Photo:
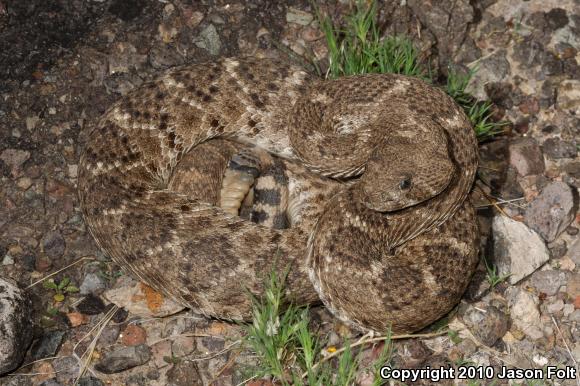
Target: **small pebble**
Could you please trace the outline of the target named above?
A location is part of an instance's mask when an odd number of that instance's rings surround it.
[[[488,346],[493,346],[508,330],[509,320],[509,316],[495,307],[491,306],[484,309],[473,307],[469,307],[463,316],[463,319],[466,323],[474,335],[484,344]]]
[[[564,141],[558,138],[548,138],[542,145],[542,149],[547,156],[553,159],[575,158],[578,153],[576,145],[574,142],[570,142]]]
[[[88,323],[89,320],[87,316],[78,312],[70,312],[72,313],[67,313],[67,316],[70,323],[72,327],[77,327],[84,324]]]
[[[121,340],[124,345],[129,346],[136,346],[145,343],[147,336],[146,331],[141,327],[134,324],[129,324],[121,334]]]
[[[81,295],[96,294],[100,294],[106,288],[106,284],[103,278],[98,275],[99,274],[93,273],[88,273],[84,278],[79,288]]]
[[[17,185],[20,189],[25,190],[29,189],[32,184],[32,179],[28,177],[21,177],[23,178],[19,178],[17,182]]]
[[[57,379],[60,383],[68,385],[73,383],[74,379],[78,376],[79,372],[79,361],[71,356],[65,356],[54,359],[52,362],[53,367],[57,375]]]
[[[0,153],[0,158],[4,163],[10,167],[12,171],[12,175],[16,175],[19,174],[20,170],[23,165],[30,157],[30,152],[25,150],[15,149],[6,149]]]
[[[77,385],[80,386],[104,386],[104,383],[100,380],[98,378],[90,377],[84,377],[80,379],[79,380]]]
[[[51,259],[55,259],[60,258],[64,254],[66,246],[65,241],[61,234],[58,232],[52,231],[45,234],[41,242],[44,253]]]
[[[178,357],[182,357],[186,356],[190,354],[195,350],[196,346],[196,341],[194,337],[186,336],[178,336],[173,339],[172,348],[172,352],[174,356]]]
[[[568,317],[568,319],[572,322],[580,323],[580,311],[577,306],[576,308]]]
[[[292,7],[290,7],[286,14],[286,22],[306,26],[312,22],[314,18],[312,14]]]
[[[203,384],[196,366],[195,363],[190,363],[185,361],[181,361],[173,366],[167,373],[167,377],[168,383],[177,386],[202,386]]]
[[[157,368],[161,368],[169,365],[165,360],[166,357],[171,357],[172,353],[171,349],[171,345],[172,345],[170,340],[163,340],[151,345],[151,349],[153,357],[153,361]],[[580,315],[580,310],[579,313]]]
[[[35,259],[35,270],[39,272],[45,272],[49,271],[52,267],[52,263],[51,259],[47,256],[43,255],[39,256]]]
[[[556,314],[564,308],[564,302],[561,300],[557,300],[557,301],[553,303],[548,305],[547,308],[548,313],[552,314]]]
[[[34,363],[32,367],[32,371],[35,375],[31,377],[32,385],[41,385],[43,381],[47,381],[51,379],[56,382],[53,378],[55,376],[54,369],[50,361],[43,361]],[[20,386],[19,384],[14,386]]]
[[[580,295],[580,273],[575,273],[571,275],[571,276],[568,280],[566,288],[566,291],[571,298],[575,298]]]
[[[100,344],[104,345],[105,347],[108,346],[113,345],[117,340],[120,334],[120,330],[119,326],[115,325],[111,325],[109,324],[108,326],[104,328],[99,337],[98,342]]]

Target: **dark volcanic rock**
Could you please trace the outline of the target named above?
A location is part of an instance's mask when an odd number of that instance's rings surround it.
[[[99,314],[104,311],[106,307],[103,301],[99,297],[92,294],[88,294],[77,306],[77,310],[82,313],[88,315],[95,315]]]
[[[64,339],[66,332],[64,331],[55,330],[46,332],[40,339],[35,342],[31,350],[33,360],[36,360],[46,358],[54,356],[58,351]]]
[[[105,354],[101,360],[95,365],[95,369],[106,374],[110,374],[119,372],[147,363],[151,357],[151,353],[149,347],[144,344],[140,344],[142,345],[121,348]]]
[[[553,31],[561,28],[567,25],[569,21],[569,19],[565,10],[560,8],[555,8],[547,12],[545,16],[548,28]]]

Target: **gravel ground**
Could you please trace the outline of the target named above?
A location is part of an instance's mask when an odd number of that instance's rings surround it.
[[[124,384],[129,385],[237,385],[248,375],[243,371],[255,358],[236,349],[241,332],[237,326],[204,319],[185,311],[171,316],[176,306],[125,275],[99,251],[82,222],[75,192],[79,151],[90,125],[116,99],[171,66],[206,61],[213,57],[271,51],[300,63],[316,62],[323,70],[327,64],[325,44],[309,1],[63,0],[0,0],[0,273],[25,287],[70,264],[76,264],[53,277],[58,282],[67,277],[79,290],[57,303],[54,290],[35,284],[28,292],[33,307],[33,342],[23,363],[41,360],[0,378],[1,385],[73,385],[83,352],[94,348],[93,359],[80,385]],[[480,176],[473,197],[479,207],[483,254],[498,267],[498,276],[511,275],[497,285],[491,285],[482,262],[462,303],[448,319],[455,334],[431,339],[402,341],[395,344],[395,361],[399,367],[420,367],[462,363],[537,369],[548,365],[575,366],[580,357],[580,216],[578,210],[580,123],[580,13],[575,0],[481,0],[404,1],[379,2],[380,26],[386,34],[405,34],[411,37],[434,72],[444,78],[449,65],[479,67],[470,89],[476,97],[493,101],[495,118],[509,121],[505,135],[482,144]],[[321,309],[313,309],[315,319],[323,323],[331,345],[351,333]],[[348,1],[321,3],[335,19],[348,12]],[[108,313],[112,315],[93,348],[87,335]],[[557,380],[553,384],[572,385],[577,381]],[[357,383],[366,385],[370,381],[361,375]],[[125,308],[112,310],[112,302]],[[496,197],[495,207],[487,198]]]

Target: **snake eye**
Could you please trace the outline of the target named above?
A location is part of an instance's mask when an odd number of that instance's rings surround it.
[[[399,188],[402,190],[408,190],[411,186],[412,185],[411,178],[406,178],[402,180],[401,180],[399,184]]]

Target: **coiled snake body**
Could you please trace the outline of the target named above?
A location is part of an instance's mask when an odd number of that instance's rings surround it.
[[[81,157],[78,182],[80,203],[86,223],[99,246],[116,262],[153,287],[205,315],[231,319],[249,318],[251,305],[245,288],[258,295],[270,270],[290,268],[287,280],[288,293],[296,302],[310,303],[320,299],[336,316],[363,329],[405,331],[418,330],[445,314],[460,299],[477,262],[477,230],[473,208],[467,199],[477,167],[477,143],[468,119],[457,105],[441,91],[417,79],[394,75],[364,75],[324,81],[311,77],[300,68],[267,58],[233,58],[176,68],[123,97],[106,112],[90,134]],[[238,144],[251,144],[274,155],[287,165],[288,189],[294,218],[290,229],[272,229],[227,213],[217,205],[226,159],[216,167],[223,138],[231,142],[230,155],[236,153]],[[200,177],[188,185],[178,181],[191,162]],[[340,185],[330,178],[349,181]]]

